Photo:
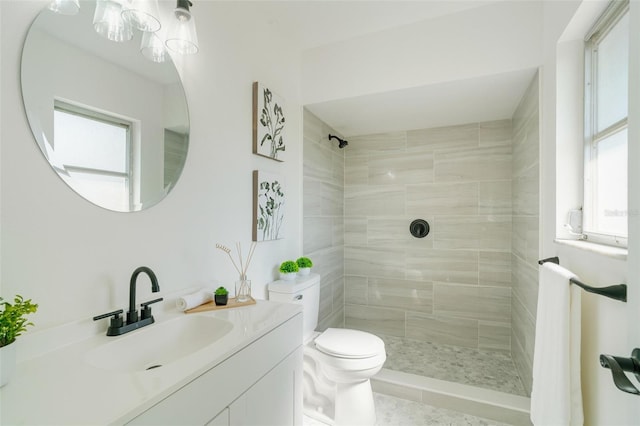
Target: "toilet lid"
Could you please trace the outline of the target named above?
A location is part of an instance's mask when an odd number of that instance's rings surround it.
[[[315,345],[317,349],[326,354],[343,358],[367,358],[372,357],[384,352],[384,342],[378,337],[369,333],[356,330],[329,328],[318,337],[315,341]]]

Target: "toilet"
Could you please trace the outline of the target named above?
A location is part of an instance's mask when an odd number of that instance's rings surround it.
[[[356,330],[337,328],[330,328],[323,332],[315,332],[318,321],[320,286],[320,277],[317,273],[306,276],[298,277],[293,281],[275,281],[268,285],[269,299],[275,301],[303,304],[303,336],[304,340],[303,355],[303,400],[304,414],[327,424],[372,426],[376,423],[375,407],[369,379],[381,369],[386,359],[384,342],[378,337],[370,333]]]

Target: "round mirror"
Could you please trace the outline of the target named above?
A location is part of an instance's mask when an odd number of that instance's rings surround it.
[[[187,155],[189,136],[189,117],[185,94],[176,68],[169,55],[164,54],[165,62],[154,62],[141,53],[142,33],[136,30],[131,40],[122,42],[111,41],[96,32],[93,24],[96,1],[81,1],[79,14],[71,16],[58,14],[46,9],[39,14],[29,30],[23,50],[21,75],[23,99],[30,127],[41,152],[61,179],[78,194],[94,204],[113,211],[126,212],[138,211],[154,205],[163,199],[174,186],[182,171]],[[150,33],[144,33],[147,46]]]

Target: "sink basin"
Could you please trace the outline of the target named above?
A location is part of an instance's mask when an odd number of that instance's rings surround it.
[[[232,330],[233,324],[225,320],[212,317],[187,315],[164,322],[152,324],[121,337],[116,337],[114,341],[102,345],[88,352],[85,357],[86,362],[95,367],[112,371],[123,372],[132,372],[148,370],[161,367],[199,350],[218,340]]]

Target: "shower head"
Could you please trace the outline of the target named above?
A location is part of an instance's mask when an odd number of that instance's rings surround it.
[[[341,149],[347,146],[349,142],[337,136],[329,134],[328,136],[329,140],[334,139],[338,140],[339,145],[337,146]]]

